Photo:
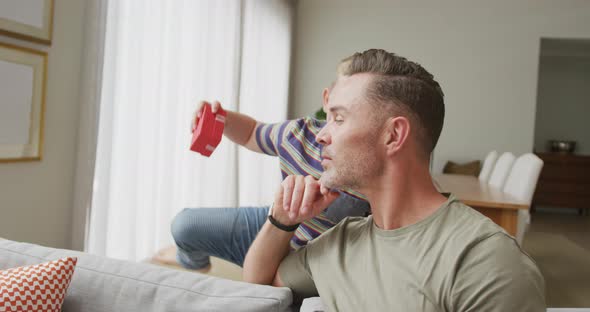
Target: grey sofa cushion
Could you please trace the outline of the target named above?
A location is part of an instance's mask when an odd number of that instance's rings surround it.
[[[322,301],[320,297],[311,297],[303,300],[303,301],[300,308],[300,312],[325,312],[326,310]]]
[[[79,259],[63,307],[63,312],[146,311],[291,311],[292,295],[290,289],[258,285],[227,280],[196,273],[173,270],[153,265],[116,260],[74,251],[49,248],[36,245],[0,239],[0,269],[40,263],[72,255]]]

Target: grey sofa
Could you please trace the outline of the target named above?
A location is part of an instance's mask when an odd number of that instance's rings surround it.
[[[191,272],[187,272],[164,268],[155,265],[116,260],[74,251],[57,249],[0,239],[0,270],[13,267],[35,264],[70,256],[78,257],[78,262],[62,308],[63,312],[143,311],[292,311],[292,294],[288,288],[279,288],[232,281]]]

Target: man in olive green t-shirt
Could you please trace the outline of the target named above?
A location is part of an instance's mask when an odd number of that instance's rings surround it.
[[[544,281],[533,260],[521,250],[516,241],[489,219],[459,202],[451,195],[447,198],[436,191],[429,173],[429,157],[441,133],[444,116],[443,93],[431,74],[419,65],[386,51],[373,49],[351,56],[343,76],[338,79],[324,108],[328,113],[327,123],[316,138],[323,145],[322,164],[325,170],[319,181],[312,177],[290,176],[283,181],[277,193],[268,219],[247,254],[243,272],[244,281],[290,287],[298,299],[319,295],[329,311],[545,311]],[[297,224],[318,214],[339,196],[330,190],[348,187],[365,195],[372,207],[372,216],[365,218],[347,218],[303,248],[289,254],[289,240]]]

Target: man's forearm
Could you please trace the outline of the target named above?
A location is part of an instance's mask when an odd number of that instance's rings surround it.
[[[289,244],[294,232],[286,232],[277,228],[267,220],[258,234],[255,240],[250,247],[246,256],[243,267],[243,280],[247,282],[267,285],[271,285],[281,262],[289,254]]]

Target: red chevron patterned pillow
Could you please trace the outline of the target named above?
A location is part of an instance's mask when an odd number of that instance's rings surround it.
[[[77,259],[69,257],[40,264],[16,268],[0,271],[0,311],[34,311],[59,312],[61,308],[68,287],[73,274]]]

